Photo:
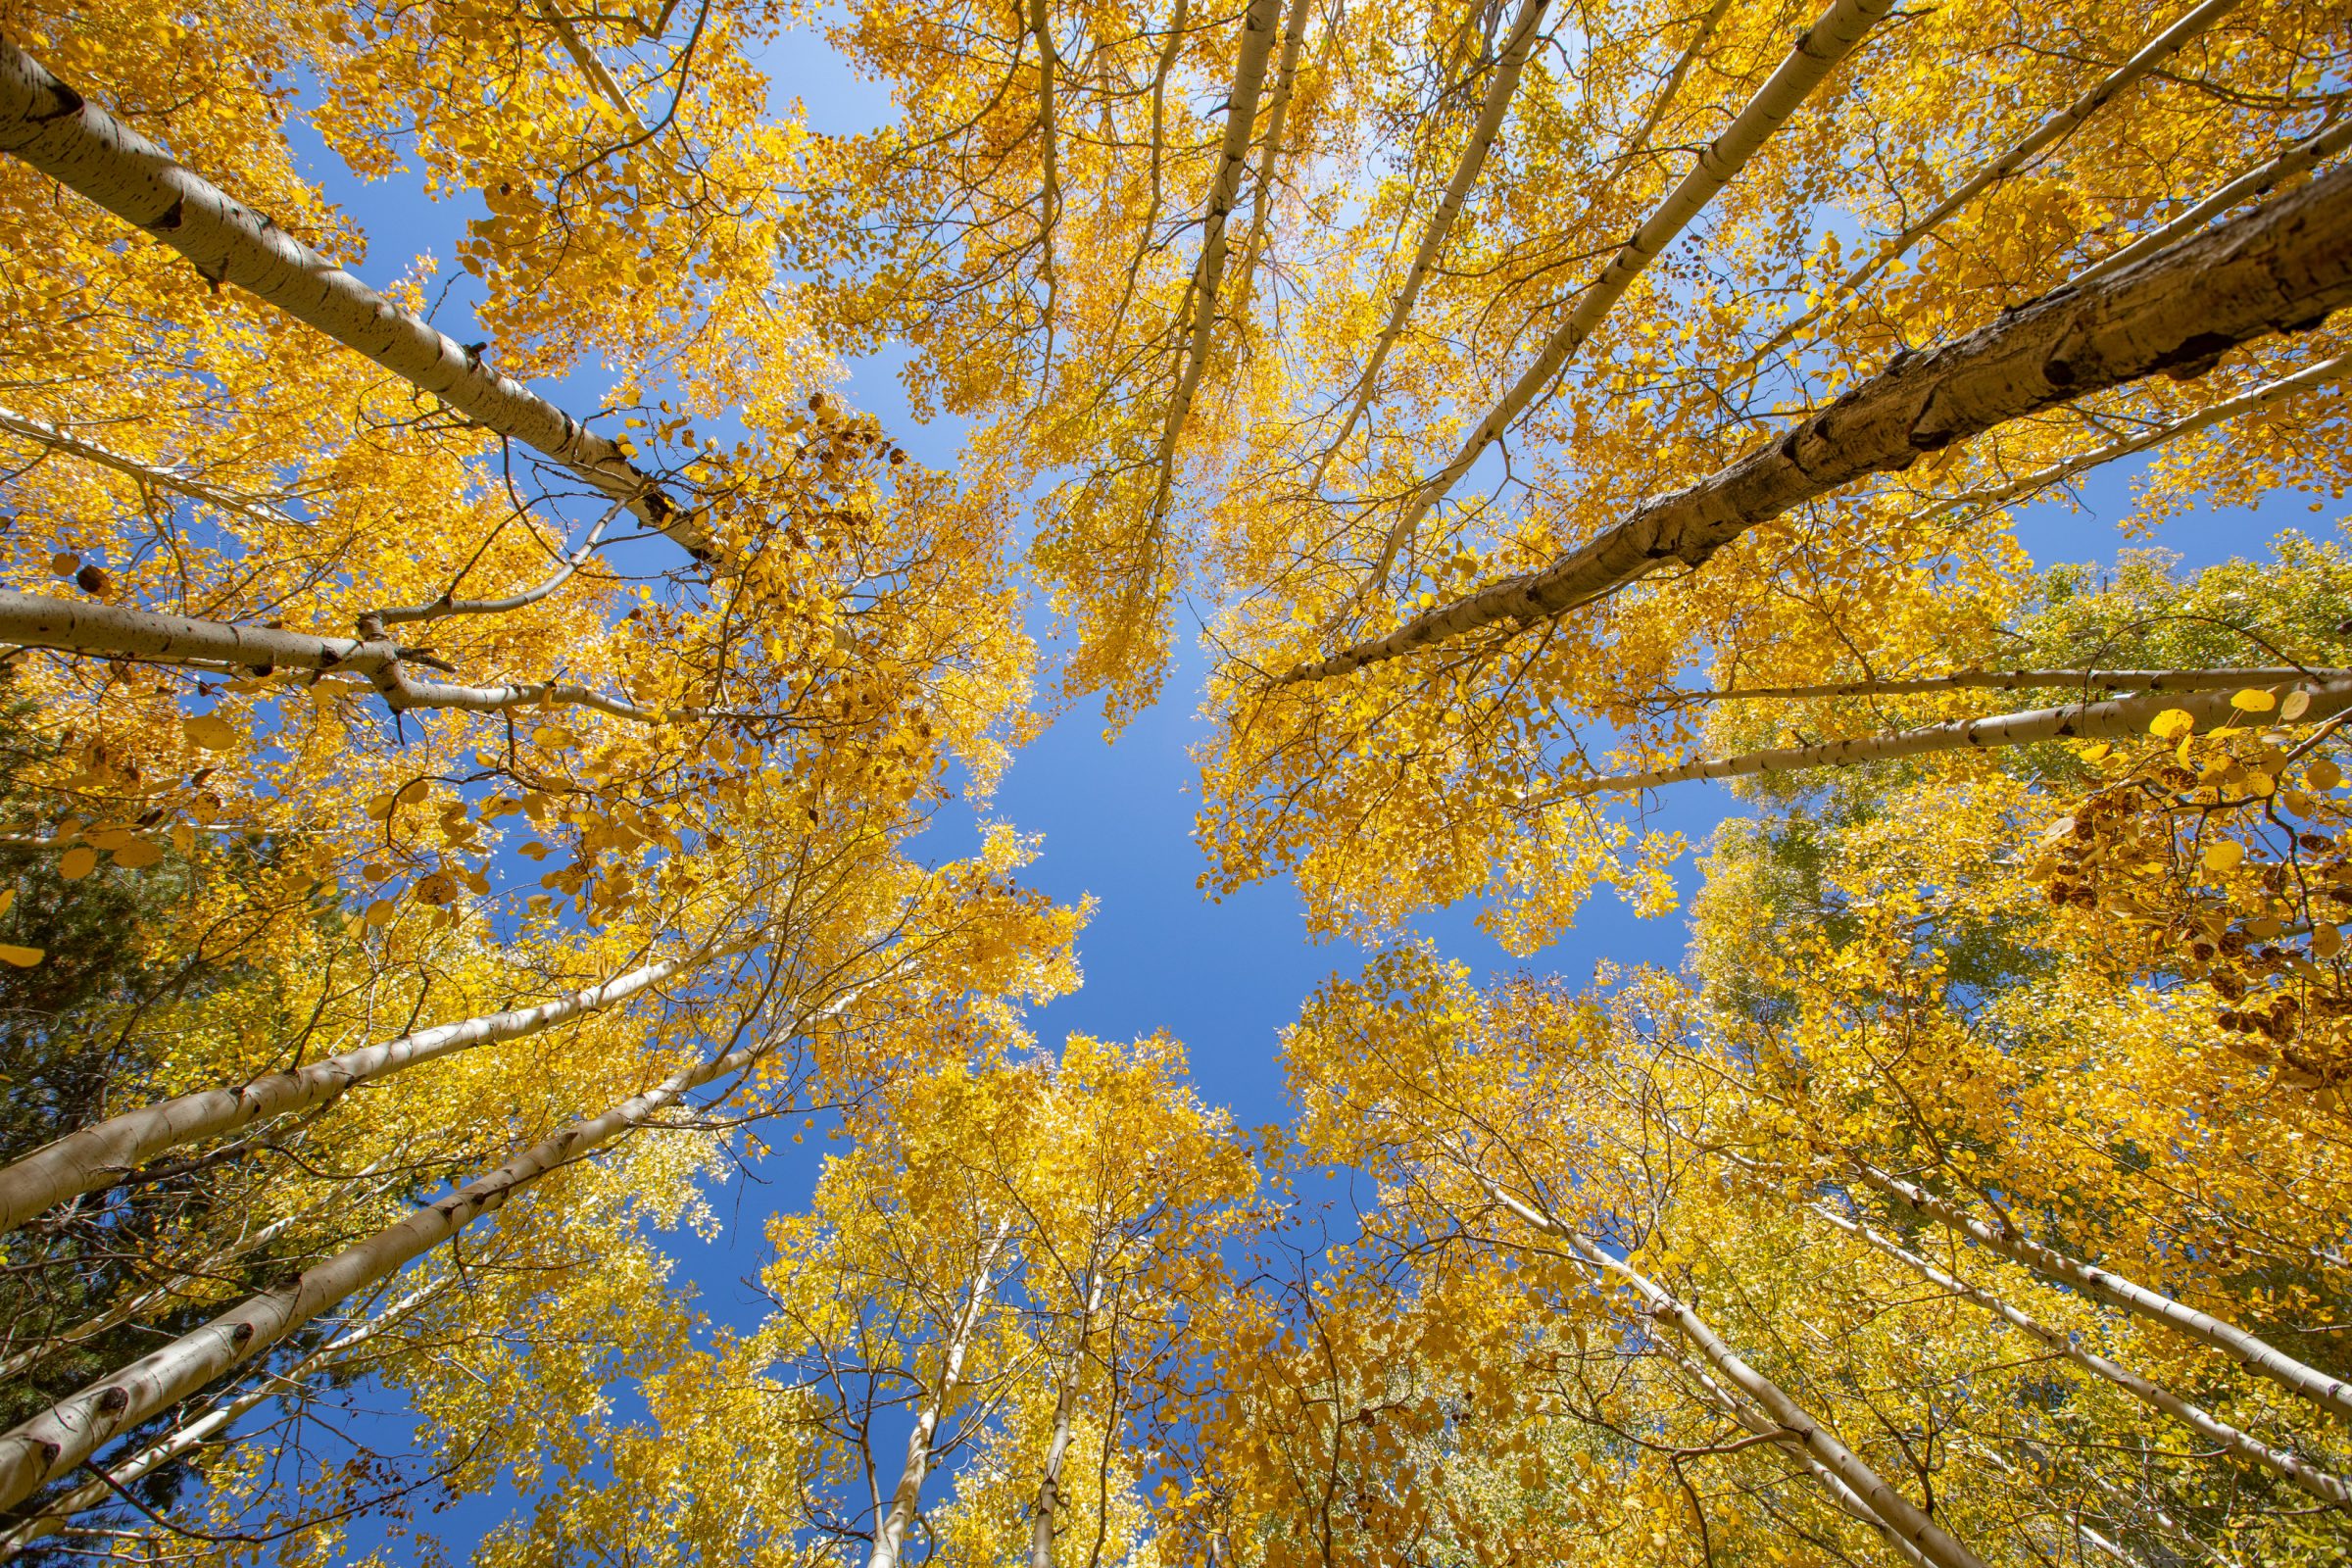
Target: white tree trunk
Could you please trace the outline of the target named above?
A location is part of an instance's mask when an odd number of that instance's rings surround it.
[[[1936,1285],[1965,1298],[2080,1366],[2185,1425],[2227,1450],[2269,1469],[2326,1502],[2352,1507],[2352,1483],[2290,1452],[2267,1445],[2113,1360],[2078,1347],[2070,1335],[2042,1323],[1981,1287],[1964,1282],[1891,1240],[1825,1205],[1814,1205],[1814,1212],[1835,1227],[1902,1261]]]
[[[1676,693],[1674,702],[1693,704],[1770,699],[1808,699],[1917,694],[1965,689],[2008,690],[2084,688],[2154,692],[2191,692],[2274,687],[2297,683],[2352,680],[2352,668],[2322,666],[2313,668],[2254,667],[2150,670],[2082,668],[2048,669],[1969,670],[1941,676],[1880,679],[1828,684]]]
[[[2225,1354],[2292,1393],[2340,1417],[2352,1419],[2352,1390],[2344,1382],[2314,1369],[2246,1331],[2097,1266],[2083,1263],[2029,1240],[2005,1224],[1996,1229],[1908,1182],[1849,1156],[1848,1164],[1869,1186],[1951,1230],[2052,1280],[2067,1284],[2120,1308],[2181,1333]]]
[[[1727,128],[1700,153],[1696,163],[1589,286],[1533,362],[1476,426],[1452,460],[1416,489],[1393,527],[1372,575],[1374,582],[1385,578],[1388,565],[1424,517],[1536,400],[1592,334],[1634,281],[1743,167],[1874,25],[1893,9],[1894,0],[1836,0]]]
[[[439,1287],[438,1283],[411,1292],[358,1327],[318,1348],[299,1362],[227,1398],[139,1451],[108,1461],[104,1474],[123,1489],[209,1445],[224,1441],[237,1420],[269,1401],[297,1392],[303,1380],[347,1358],[352,1352],[395,1325]],[[0,1561],[18,1555],[35,1542],[65,1530],[74,1516],[109,1502],[117,1494],[104,1480],[93,1480],[57,1499],[41,1512],[0,1533]]]
[[[400,646],[378,628],[359,639],[329,637],[188,617],[102,603],[74,601],[0,590],[0,641],[92,657],[130,656],[153,662],[249,673],[287,667],[346,672],[369,676],[394,711],[432,709],[494,711],[536,706],[581,706],[634,722],[659,723],[665,715],[568,682],[551,681],[477,687],[416,679],[407,674]]]
[[[1935,1568],[1919,1549],[1880,1519],[1846,1484],[1795,1442],[1794,1437],[1715,1382],[1703,1367],[1678,1351],[1674,1358],[1701,1387],[1718,1409],[1756,1436],[1786,1440],[1783,1446],[1842,1511],[1877,1534],[1910,1568]]]
[[[1938,1568],[1984,1568],[1979,1558],[1875,1474],[1871,1468],[1776,1385],[1749,1366],[1695,1312],[1649,1278],[1608,1254],[1576,1230],[1495,1187],[1489,1189],[1497,1201],[1534,1228],[1560,1241],[1570,1252],[1598,1274],[1617,1280],[1641,1298],[1653,1320],[1673,1326],[1733,1387],[1761,1406],[1805,1451],[1864,1502],[1868,1510]]]
[[[2141,79],[2193,39],[2206,32],[2238,6],[2242,0],[2204,0],[2067,107],[2044,120],[2034,131],[1984,166],[1833,284],[1816,305],[1783,326],[1745,362],[1752,366],[1827,314],[1838,301],[1850,297],[1952,216],[1995,184],[2013,175],[2034,158],[2073,132],[2115,96]]]
[[[2284,181],[2298,176],[2352,146],[2352,119],[2288,146],[2272,159],[2220,187],[2185,212],[2140,237],[2078,276],[2077,284],[2095,280],[2136,263],[2151,252],[2195,234],[2204,224],[2243,201],[2263,195]]]
[[[303,1272],[289,1283],[251,1298],[0,1436],[0,1510],[13,1506],[88,1457],[113,1437],[263,1354],[313,1319],[450,1239],[551,1172],[616,1141],[702,1086],[757,1063],[778,1037],[771,1036],[674,1073],[654,1087],[592,1117],[565,1125],[494,1170]]]
[[[163,1152],[259,1121],[324,1104],[357,1084],[487,1044],[520,1038],[613,1005],[724,954],[704,952],[650,963],[546,1004],[467,1018],[321,1059],[297,1070],[270,1074],[234,1087],[195,1092],[132,1110],[72,1133],[0,1169],[0,1234],[12,1229],[59,1202],[112,1183]]]
[[[484,368],[478,358],[423,320],[371,290],[289,233],[176,163],[161,148],[97,108],[8,40],[0,39],[0,148],[184,254],[206,278],[236,284],[439,399],[486,429],[544,454],[608,498],[626,501],[636,514],[700,559],[710,541],[706,530],[609,439],[593,433],[545,399]]]
[[[2177,709],[2189,713],[2201,727],[2225,722],[2231,715],[2234,687],[2175,696],[2163,693],[1993,715],[1808,746],[1772,749],[1636,773],[1570,782],[1572,795],[1636,792],[1688,781],[1781,773],[1879,761],[1943,752],[2026,745],[2060,739],[2117,739],[2146,735],[2148,723],[2162,711]],[[2328,681],[2292,683],[2311,698],[2304,719],[2315,722],[2352,709],[2352,677]]]
[[[1062,1504],[1062,1492],[1059,1478],[1072,1439],[1077,1391],[1092,1324],[1099,1309],[1104,1282],[1099,1265],[1091,1270],[1070,1351],[1059,1373],[1054,1421],[1032,1512],[1030,1568],[1054,1568],[1053,1544]]]
[[[919,1411],[907,1444],[905,1462],[885,1516],[878,1523],[866,1568],[897,1568],[906,1535],[919,1511],[921,1492],[928,1475],[939,1427],[960,1384],[961,1371],[974,1331],[992,1296],[994,1263],[1010,1230],[1009,1218],[1000,1221],[993,1235],[983,1243],[965,1300],[955,1321],[943,1351],[940,1378]]]
[[[2061,289],[1932,353],[1903,356],[1764,448],[1684,489],[1642,505],[1632,515],[1541,570],[1501,581],[1413,618],[1394,632],[1291,670],[1284,683],[1336,676],[1492,627],[1507,633],[1562,614],[1676,560],[1695,566],[1756,525],[1875,473],[1906,469],[1920,457],[2004,423],[2157,372],[2197,375],[2227,350],[2275,332],[2307,329],[2352,299],[2352,170],[2338,169],[2206,234],[2151,255],[2136,266],[2086,287]]]
[[[1311,496],[1319,492],[1330,466],[1376,394],[1379,374],[1415,306],[1420,293],[1493,147],[1535,43],[1548,0],[1522,0],[1494,70],[1480,112],[1437,208],[1427,224],[1384,325],[1371,346],[1340,428],[1326,446],[1304,490]],[[1719,0],[1701,32],[1702,40],[1730,0]]]
[[[1291,0],[1275,75],[1275,85],[1266,110],[1266,128],[1262,138],[1250,234],[1246,243],[1230,317],[1238,322],[1246,320],[1251,299],[1257,264],[1272,221],[1276,179],[1284,150],[1285,128],[1309,9],[1309,0]]]
[[[1171,504],[1175,461],[1180,438],[1208,360],[1219,293],[1229,252],[1227,233],[1229,217],[1239,197],[1280,11],[1279,0],[1250,0],[1245,19],[1217,171],[1208,196],[1200,252],[1187,297],[1193,307],[1193,319],[1182,343],[1177,383],[1165,416],[1155,457],[1156,488],[1147,520],[1140,567],[1146,584],[1154,570],[1166,512]]]

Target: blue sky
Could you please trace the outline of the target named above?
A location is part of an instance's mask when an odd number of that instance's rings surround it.
[[[1355,967],[1363,954],[1348,943],[1313,944],[1306,937],[1295,890],[1285,881],[1265,882],[1212,905],[1196,888],[1202,861],[1192,836],[1198,787],[1188,750],[1201,737],[1195,709],[1205,661],[1189,646],[1164,699],[1105,745],[1098,706],[1081,701],[1016,759],[986,813],[1045,839],[1026,880],[1061,901],[1093,896],[1098,909],[1081,942],[1084,989],[1040,1010],[1034,1023],[1049,1048],[1072,1030],[1120,1039],[1163,1029],[1186,1043],[1200,1094],[1248,1125],[1285,1118],[1276,1054],[1278,1033],[1327,974]],[[758,1310],[742,1283],[764,1261],[764,1212],[804,1201],[822,1143],[776,1153],[760,1172],[765,1182],[718,1198],[728,1232],[708,1248],[687,1233],[676,1236],[682,1269],[716,1317],[746,1323]],[[372,241],[364,276],[382,283],[426,250],[448,265],[469,205],[427,203],[411,180],[363,185],[321,156],[311,169]],[[1678,964],[1688,933],[1682,913],[1642,921],[1606,896],[1589,906],[1579,926],[1532,963],[1581,982],[1598,958]],[[770,55],[780,96],[801,96],[815,128],[846,131],[874,123],[887,107],[813,40],[800,34]],[[2047,505],[2027,515],[2020,532],[2036,561],[2111,561],[2122,541],[2115,525],[2129,511],[2128,473],[2108,473],[2087,488],[2088,514]],[[2297,496],[2264,508],[2259,516],[2207,514],[2174,520],[2155,542],[2180,552],[2193,567],[2251,547],[2282,525],[2320,526]],[[888,357],[854,367],[847,394],[924,463],[953,467],[957,429],[912,425]],[[1522,968],[1474,926],[1474,908],[1430,915],[1417,928],[1451,956],[1497,973]],[[1699,842],[1738,803],[1712,784],[1671,793],[1656,818]],[[917,845],[917,853],[944,858],[970,847],[973,812],[956,808]],[[495,1498],[440,1521],[455,1544],[507,1510]],[[595,406],[601,389],[585,376],[556,394],[579,411]],[[470,338],[461,294],[444,311],[442,326]]]

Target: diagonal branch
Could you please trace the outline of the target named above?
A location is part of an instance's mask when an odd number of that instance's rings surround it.
[[[1318,494],[1331,465],[1375,396],[1380,368],[1397,341],[1470,191],[1479,178],[1535,44],[1548,0],[1522,0],[1501,55],[1495,64],[1485,101],[1438,206],[1427,224],[1381,332],[1374,340],[1356,383],[1356,390],[1338,431],[1325,448],[1305,490],[1309,496]],[[1700,30],[1702,43],[1730,0],[1719,0]],[[1689,60],[1688,54],[1667,90],[1670,95]]]
[[[1540,570],[1498,582],[1416,617],[1393,632],[1290,670],[1281,684],[1340,675],[1490,628],[1516,629],[1548,620],[1677,560],[1695,565],[1757,525],[1876,473],[1904,470],[1920,458],[2009,421],[2162,371],[2181,378],[2202,374],[2228,350],[2272,333],[2311,329],[2352,298],[2352,171],[2338,169],[2204,235],[2151,255],[2136,267],[2083,288],[2064,287],[1929,354],[1900,354],[1883,370],[1764,448],[1681,491],[1646,502],[1625,520]]]
[[[1783,773],[1881,761],[1952,751],[1978,751],[2066,739],[2120,739],[2146,734],[2149,721],[2168,709],[2185,710],[2200,726],[2228,721],[2235,692],[2244,688],[2233,682],[2229,689],[2184,696],[2151,695],[2013,712],[1807,746],[1763,750],[1645,771],[1568,783],[1571,795],[1637,792],[1684,782]],[[2303,717],[2316,722],[2352,709],[2352,674],[2299,686],[2311,699]],[[2289,683],[2304,678],[2289,672]]]
[[[272,222],[174,162],[163,149],[92,105],[7,39],[0,39],[0,148],[184,254],[207,280],[233,282],[419,388],[494,434],[537,450],[702,560],[711,541],[700,518],[670,498],[652,475],[637,467],[613,441],[593,433],[552,403],[484,366],[479,356],[366,285]]]
[[[1555,330],[1539,355],[1471,432],[1453,459],[1419,486],[1407,500],[1368,579],[1368,590],[1384,581],[1396,557],[1429,512],[1456,485],[1555,378],[1651,261],[1670,245],[1853,49],[1870,27],[1892,11],[1894,0],[1838,0],[1809,30],[1729,127],[1701,152],[1695,165],[1582,294],[1574,311]]]
[[[1752,366],[1825,316],[1838,301],[1851,296],[1953,215],[1994,185],[2016,173],[2034,157],[2072,133],[2114,97],[2142,78],[2235,9],[2242,0],[2205,0],[2064,109],[2044,120],[2032,133],[1984,166],[1918,220],[1886,241],[1868,258],[1831,285],[1811,309],[1783,325],[1765,345],[1747,356],[1745,363]]]

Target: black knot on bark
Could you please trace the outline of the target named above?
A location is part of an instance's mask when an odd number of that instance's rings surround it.
[[[96,1398],[96,1407],[100,1414],[108,1416],[116,1415],[127,1408],[129,1397],[128,1392],[119,1386],[103,1389]]]

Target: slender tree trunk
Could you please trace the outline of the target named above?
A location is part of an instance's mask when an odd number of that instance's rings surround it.
[[[1781,327],[1770,340],[1747,359],[1750,366],[1784,345],[1830,311],[1836,302],[1851,296],[1953,215],[1994,185],[2016,173],[2034,158],[2073,132],[2115,96],[2140,80],[2192,40],[2205,33],[2237,7],[2241,0],[2204,0],[2067,107],[2044,120],[2032,133],[1964,180],[1932,209],[1879,246],[1870,257],[1834,283],[1818,304]]]
[[[353,1086],[476,1047],[524,1037],[611,1006],[737,949],[698,953],[649,963],[551,1002],[460,1020],[321,1059],[298,1070],[269,1074],[239,1086],[191,1093],[129,1111],[64,1137],[0,1169],[0,1233],[5,1233],[61,1201],[113,1183],[161,1152],[263,1120],[321,1105],[339,1097]]]
[[[107,1461],[105,1475],[123,1489],[208,1446],[225,1441],[235,1423],[263,1404],[296,1391],[304,1379],[341,1360],[396,1324],[440,1286],[436,1285],[414,1290],[362,1325],[326,1343],[284,1371],[269,1374],[254,1386],[227,1398],[137,1452]],[[35,1542],[65,1530],[74,1516],[111,1501],[118,1494],[106,1481],[95,1479],[60,1497],[39,1513],[0,1532],[0,1561],[17,1556]]]
[[[1863,1501],[1869,1510],[1938,1568],[1984,1568],[1983,1561],[1880,1478],[1869,1466],[1776,1385],[1749,1366],[1696,1313],[1650,1279],[1596,1247],[1582,1234],[1495,1187],[1489,1188],[1496,1200],[1531,1226],[1560,1241],[1585,1265],[1632,1290],[1655,1321],[1673,1326],[1727,1382],[1769,1413],[1796,1444]]]
[[[1377,582],[1429,511],[1448,493],[1554,379],[1636,279],[1732,179],[1879,21],[1893,9],[1894,0],[1838,0],[1805,34],[1735,121],[1700,153],[1697,162],[1587,289],[1533,362],[1477,425],[1452,460],[1420,486],[1406,502],[1371,576]]]
[[[2339,1506],[2352,1506],[2352,1484],[2325,1469],[2309,1463],[2289,1450],[2274,1447],[2231,1426],[2117,1362],[2078,1347],[2070,1335],[2043,1324],[1981,1287],[1964,1282],[1863,1224],[1817,1203],[1812,1210],[1834,1226],[1903,1262],[1940,1288],[1965,1298],[2080,1366],[2185,1425],[2223,1448],[2270,1470],[2324,1501]]]
[[[1702,1367],[1686,1355],[1676,1353],[1675,1359],[1705,1390],[1718,1409],[1756,1436],[1783,1438],[1785,1450],[1825,1491],[1836,1507],[1877,1534],[1910,1568],[1935,1568],[1928,1558],[1878,1516],[1842,1480],[1792,1440],[1793,1436],[1721,1387]]]
[[[959,1385],[961,1371],[973,1334],[993,1292],[993,1267],[1010,1230],[1010,1218],[1000,1221],[993,1235],[983,1243],[964,1303],[953,1325],[950,1339],[943,1350],[941,1374],[929,1399],[922,1405],[907,1443],[906,1458],[887,1512],[878,1525],[866,1568],[897,1568],[906,1536],[919,1510],[921,1491],[928,1475],[939,1427]]]
[[[414,315],[374,292],[291,234],[172,160],[162,148],[112,119],[8,40],[0,39],[0,150],[13,154],[96,204],[182,252],[207,279],[235,283],[444,402],[487,430],[539,451],[609,498],[626,501],[637,515],[700,558],[710,540],[700,520],[679,507],[611,440],[593,433],[546,400],[485,368],[479,358]]]
[[[2250,1333],[2095,1265],[2085,1264],[2031,1241],[2005,1224],[1995,1229],[1913,1184],[1849,1155],[1848,1165],[1870,1187],[1955,1232],[2052,1280],[2066,1284],[2144,1319],[2167,1326],[2225,1354],[2300,1396],[2341,1417],[2352,1418],[2352,1387],[2292,1357]]]
[[[158,662],[247,672],[265,672],[283,667],[350,672],[369,677],[395,711],[431,709],[495,711],[537,706],[579,706],[635,722],[660,723],[665,715],[568,682],[536,682],[478,687],[416,679],[407,674],[403,649],[377,626],[359,639],[327,637],[0,590],[0,641],[94,657],[130,656]]]
[[[1059,1374],[1054,1422],[1032,1512],[1030,1568],[1054,1568],[1053,1545],[1062,1505],[1060,1475],[1072,1440],[1076,1396],[1092,1322],[1099,1308],[1104,1282],[1099,1268],[1090,1269],[1084,1303],[1076,1325],[1073,1345]]]
[[[1395,631],[1291,670],[1284,683],[1334,677],[1492,627],[1509,632],[1558,616],[1677,559],[1694,566],[1751,528],[1875,473],[1906,469],[1916,459],[2006,422],[2159,372],[2194,377],[2232,348],[2275,332],[2312,328],[2352,298],[2352,169],[2338,169],[2204,235],[2151,255],[2138,265],[2089,286],[2063,288],[1926,355],[1905,354],[1766,447],[1674,494],[1650,500],[1627,518],[1541,570],[1501,581],[1413,618]]]
[[[2152,692],[2192,692],[2275,687],[2298,683],[2352,680],[2352,668],[2323,666],[2314,668],[2255,667],[2151,670],[2081,668],[2048,669],[1969,670],[1941,676],[1870,680],[1829,684],[1677,693],[1673,701],[1693,704],[1769,699],[1808,699],[1918,694],[1966,689],[2003,690],[2091,688]]]
[[[1275,88],[1268,102],[1266,130],[1261,140],[1251,221],[1230,315],[1237,322],[1246,319],[1253,291],[1255,271],[1271,223],[1276,178],[1284,149],[1283,138],[1310,4],[1308,0],[1291,0],[1275,75]]]
[[[564,48],[590,82],[620,116],[632,134],[643,138],[648,132],[633,103],[597,53],[586,44],[570,22],[552,0],[534,0],[537,12],[555,33]]]
[[[1217,172],[1211,186],[1203,226],[1201,249],[1188,296],[1193,306],[1193,319],[1184,341],[1177,383],[1166,414],[1155,458],[1157,477],[1142,554],[1142,570],[1147,581],[1153,569],[1166,512],[1171,504],[1175,461],[1179,440],[1207,363],[1216,315],[1216,304],[1228,257],[1227,222],[1240,194],[1280,10],[1279,0],[1250,0],[1245,19]]]
[[[1690,781],[1783,773],[1887,760],[1936,753],[2026,745],[2060,739],[2118,739],[2146,735],[2149,722],[2163,711],[2176,709],[2189,713],[2201,727],[2225,722],[2232,712],[2233,688],[2177,695],[2163,693],[2008,713],[1800,747],[1772,749],[1647,771],[1574,782],[1570,793],[1581,795],[1635,792]],[[2352,709],[2352,677],[2311,683],[2289,677],[2296,689],[2310,694],[2304,719],[2315,722]]]
[[[263,500],[233,494],[175,468],[157,466],[115,451],[99,443],[73,434],[48,422],[0,409],[0,429],[57,452],[122,474],[146,486],[171,491],[274,528],[305,530],[308,526]]]
[[[1481,111],[1434,214],[1424,228],[1416,251],[1381,330],[1371,346],[1338,433],[1326,445],[1305,490],[1311,496],[1319,492],[1330,466],[1376,395],[1379,373],[1416,305],[1420,293],[1492,149],[1534,46],[1548,0],[1522,0],[1493,74]],[[1702,41],[1730,0],[1719,0],[1701,29]]]
[[[1041,275],[1046,289],[1044,369],[1040,376],[1041,398],[1050,382],[1057,306],[1057,283],[1054,256],[1055,235],[1062,210],[1055,103],[1055,80],[1059,63],[1047,0],[1027,0],[1026,22],[1039,50],[1038,102],[1041,170],[1040,208]]]
[[[773,1035],[689,1067],[592,1118],[569,1123],[495,1169],[298,1275],[290,1282],[249,1299],[0,1436],[0,1509],[10,1508],[88,1457],[115,1436],[265,1353],[304,1325],[459,1233],[551,1172],[613,1143],[701,1087],[759,1062],[779,1037]]]

